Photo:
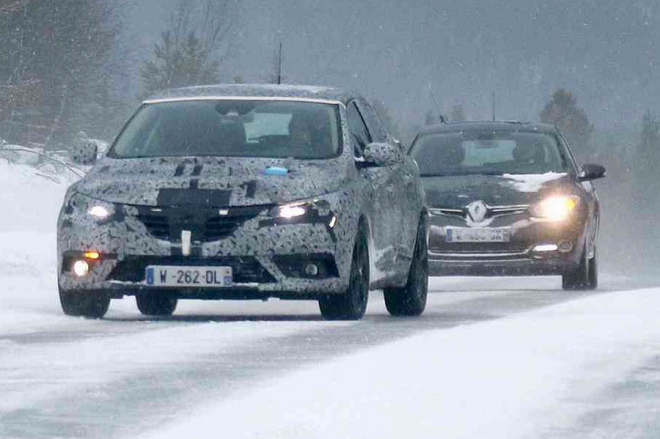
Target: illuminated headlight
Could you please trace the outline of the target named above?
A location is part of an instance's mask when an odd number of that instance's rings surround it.
[[[104,206],[100,205],[94,205],[88,210],[88,214],[98,219],[106,219],[111,214],[109,210],[109,209]]]
[[[542,201],[533,207],[532,212],[534,217],[556,221],[560,221],[566,219],[574,212],[578,205],[579,201],[579,197],[575,196],[553,196]]]
[[[89,216],[99,221],[105,220],[111,217],[115,212],[115,206],[111,203],[98,200],[76,193],[68,200],[68,213],[80,212],[80,213],[84,212]]]
[[[307,214],[309,207],[309,203],[300,202],[302,203],[293,203],[279,206],[275,209],[277,209],[276,216],[282,218],[289,219],[299,217]]]

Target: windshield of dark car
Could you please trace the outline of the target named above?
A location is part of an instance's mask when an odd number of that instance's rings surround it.
[[[318,159],[336,158],[341,152],[338,105],[310,102],[231,100],[191,100],[148,104],[142,107],[128,124],[108,154],[110,158],[126,158],[176,156],[216,156]]]
[[[476,132],[472,133],[460,132],[422,135],[411,148],[411,154],[418,164],[422,176],[477,175],[530,174],[540,174],[550,172],[569,172],[569,159],[561,148],[556,136],[550,134],[526,132]]]

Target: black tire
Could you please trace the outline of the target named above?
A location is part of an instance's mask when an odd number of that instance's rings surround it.
[[[428,293],[428,253],[426,231],[426,224],[423,218],[419,222],[413,258],[409,271],[407,283],[404,287],[398,288],[384,288],[384,295],[386,307],[389,313],[393,316],[418,316],[422,314],[426,305]]]
[[[136,301],[138,309],[143,315],[150,316],[171,316],[174,312],[178,303],[178,299],[171,297],[165,293],[159,292],[152,293],[136,294]]]
[[[562,275],[562,286],[564,290],[592,290],[597,288],[598,284],[598,278],[596,254],[595,253],[593,258],[589,259],[586,244],[578,266],[579,267]]]
[[[63,311],[66,315],[73,316],[98,319],[102,318],[107,313],[111,298],[102,292],[90,291],[68,291],[60,289],[59,291],[60,303]]]
[[[594,257],[589,260],[589,279],[588,290],[594,290],[598,288],[598,273],[597,254],[598,253],[594,252]]]
[[[348,290],[343,294],[336,294],[324,296],[319,299],[319,305],[322,316],[328,320],[359,320],[364,316],[367,307],[369,291],[369,261],[367,236],[364,227],[360,226],[356,239],[353,252]]]

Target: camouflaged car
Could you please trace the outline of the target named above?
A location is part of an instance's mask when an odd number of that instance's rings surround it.
[[[318,300],[323,317],[330,319],[359,319],[364,315],[370,288],[384,288],[387,309],[394,315],[418,315],[423,312],[427,293],[427,220],[418,168],[386,130],[371,104],[361,96],[334,89],[316,87],[227,85],[175,89],[145,101],[125,126],[105,156],[95,164],[87,176],[68,189],[58,223],[58,279],[61,304],[65,314],[102,318],[111,300],[135,295],[139,310],[146,315],[172,315],[179,299],[285,299]],[[75,161],[91,164],[96,160],[95,146],[85,144],[75,152]]]

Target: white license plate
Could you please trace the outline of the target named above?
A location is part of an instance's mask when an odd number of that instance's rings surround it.
[[[148,266],[146,269],[146,284],[151,286],[214,287],[228,287],[232,285],[232,267],[207,267],[185,266]]]
[[[464,242],[468,243],[481,242],[510,242],[511,232],[510,228],[462,228],[446,227],[446,241],[452,243],[460,243]]]

